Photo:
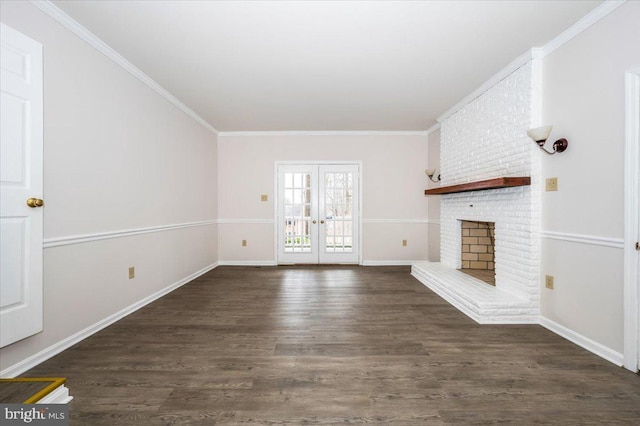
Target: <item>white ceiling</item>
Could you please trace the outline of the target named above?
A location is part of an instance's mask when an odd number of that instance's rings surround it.
[[[100,38],[220,131],[325,130],[426,130],[435,123],[436,118],[529,48],[542,46],[596,7],[601,1],[300,1],[95,1],[53,1],[56,5]]]

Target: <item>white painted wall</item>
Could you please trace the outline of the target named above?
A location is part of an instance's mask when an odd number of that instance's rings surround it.
[[[428,232],[428,260],[432,262],[440,262],[440,202],[441,196],[427,196],[428,206],[428,217],[429,221]],[[433,169],[437,168],[440,169],[440,150],[441,132],[439,128],[428,135],[428,168]],[[439,187],[440,183],[435,183],[427,178],[427,189]]]
[[[320,135],[282,134],[237,136],[220,134],[218,141],[219,215],[220,219],[219,251],[221,262],[274,262],[275,213],[274,208],[274,166],[276,161],[363,161],[363,190],[363,257],[365,262],[426,260],[427,256],[427,202],[423,194],[426,187],[427,145],[425,135]],[[261,193],[269,196],[269,202],[260,202]],[[241,239],[248,239],[247,247],[241,247]],[[400,246],[403,239],[408,239],[408,247]]]
[[[44,156],[45,242],[66,237],[216,219],[217,202],[216,139],[214,135],[137,79],[54,21],[28,2],[1,2],[0,15],[3,22],[44,45]],[[4,371],[121,310],[217,262],[217,230],[215,224],[48,248],[44,249],[44,332],[0,349],[0,370]],[[136,266],[136,279],[128,280],[128,266]]]
[[[555,125],[550,139],[564,137],[569,140],[569,147],[564,153],[552,156],[541,154],[543,178],[558,177],[558,192],[542,192],[542,221],[543,237],[551,233],[563,233],[585,237],[594,236],[620,242],[623,236],[624,72],[640,65],[640,24],[640,3],[631,0],[546,57],[543,64],[543,122]],[[555,290],[542,289],[542,315],[569,329],[618,352],[623,350],[623,249],[546,238],[542,238],[542,274],[555,275]]]

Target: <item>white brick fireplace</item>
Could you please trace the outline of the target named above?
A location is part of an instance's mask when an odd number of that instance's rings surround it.
[[[441,263],[420,262],[412,266],[412,274],[423,283],[479,323],[537,323],[540,295],[539,274],[540,252],[540,150],[526,135],[527,129],[539,125],[540,97],[540,69],[537,61],[530,61],[497,84],[441,122],[441,187],[503,177],[531,177],[531,186],[524,186],[441,195]],[[495,263],[496,283],[495,288],[457,270],[461,266],[461,220],[495,222]]]

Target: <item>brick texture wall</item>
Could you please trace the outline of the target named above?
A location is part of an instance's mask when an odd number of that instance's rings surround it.
[[[495,257],[496,287],[526,299],[535,307],[539,308],[540,222],[540,153],[537,147],[526,135],[527,129],[539,125],[540,105],[539,90],[541,83],[540,65],[532,60],[441,123],[441,164],[442,186],[505,176],[531,176],[531,186],[491,190],[445,195],[441,199],[441,263],[455,269],[461,268],[461,220],[495,222]]]

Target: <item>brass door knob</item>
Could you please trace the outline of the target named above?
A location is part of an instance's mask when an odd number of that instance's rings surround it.
[[[32,208],[35,208],[44,206],[44,202],[42,199],[34,198],[29,198],[26,202],[27,205]]]
[[[312,223],[315,224],[317,223],[317,220],[312,220]]]
[[[320,223],[323,224],[325,223],[325,220],[321,220]]]

